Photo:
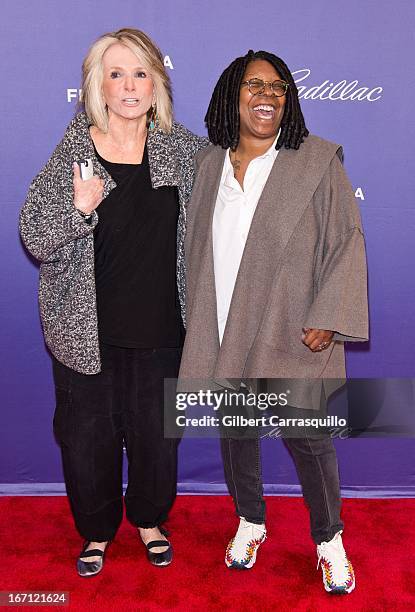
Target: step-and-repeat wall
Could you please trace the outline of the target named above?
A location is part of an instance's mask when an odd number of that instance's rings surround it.
[[[413,148],[414,136],[413,102],[415,93],[412,63],[414,55],[413,33],[415,4],[402,0],[392,5],[388,0],[371,1],[294,0],[290,2],[233,0],[169,0],[74,0],[67,2],[52,0],[3,0],[1,4],[1,138],[0,307],[1,329],[0,356],[1,379],[0,478],[3,492],[63,490],[59,450],[51,433],[54,402],[50,358],[44,346],[37,308],[38,267],[25,251],[18,237],[18,214],[31,179],[46,162],[76,110],[82,60],[89,46],[100,34],[130,25],[146,31],[161,47],[173,85],[176,118],[197,134],[206,134],[203,119],[218,74],[236,57],[254,48],[272,51],[284,58],[295,76],[309,131],[344,146],[345,163],[362,215],[368,252],[371,335],[370,343],[348,349],[348,373],[352,377],[405,378],[414,377],[415,233]],[[415,440],[398,434],[336,441],[343,486],[351,494],[408,494],[415,489],[413,466]],[[223,478],[217,440],[192,440],[181,443],[179,480],[181,491],[223,491]],[[283,492],[298,491],[298,483],[290,458],[279,440],[264,440],[264,478],[269,491]],[[403,398],[413,406],[413,385],[386,381],[390,393],[381,395],[389,418]]]

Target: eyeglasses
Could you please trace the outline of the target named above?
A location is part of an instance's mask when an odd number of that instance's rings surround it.
[[[284,96],[288,90],[289,84],[285,82],[280,80],[276,80],[272,82],[266,82],[261,79],[255,78],[241,83],[244,85],[248,85],[249,92],[253,95],[263,94],[267,85],[269,85],[271,90],[275,96],[280,97]]]

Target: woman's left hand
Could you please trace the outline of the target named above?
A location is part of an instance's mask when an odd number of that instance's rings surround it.
[[[332,341],[334,333],[333,331],[316,329],[307,328],[303,328],[303,332],[302,339],[303,343],[313,352],[320,352],[328,348]]]

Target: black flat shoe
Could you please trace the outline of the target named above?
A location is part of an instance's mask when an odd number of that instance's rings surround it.
[[[77,561],[77,567],[78,575],[82,577],[87,577],[94,576],[101,572],[104,562],[104,556],[109,544],[109,541],[104,551],[97,549],[86,550],[90,543],[89,541],[86,541]],[[101,558],[99,560],[90,562],[81,560],[81,558],[96,557],[94,556],[98,556]]]
[[[147,556],[150,563],[156,566],[165,566],[169,565],[172,561],[173,557],[173,551],[171,543],[167,540],[155,540],[150,542],[146,545],[147,551]],[[155,553],[150,550],[153,548],[160,547],[168,546],[167,551]],[[168,531],[161,527],[159,527],[160,532],[166,537],[169,535]]]

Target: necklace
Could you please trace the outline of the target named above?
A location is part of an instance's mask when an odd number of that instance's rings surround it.
[[[236,175],[240,169],[241,165],[241,160],[237,159],[237,155],[236,151],[231,151],[230,160],[234,170],[234,174],[236,177]],[[232,153],[234,156],[233,160],[232,158]]]

